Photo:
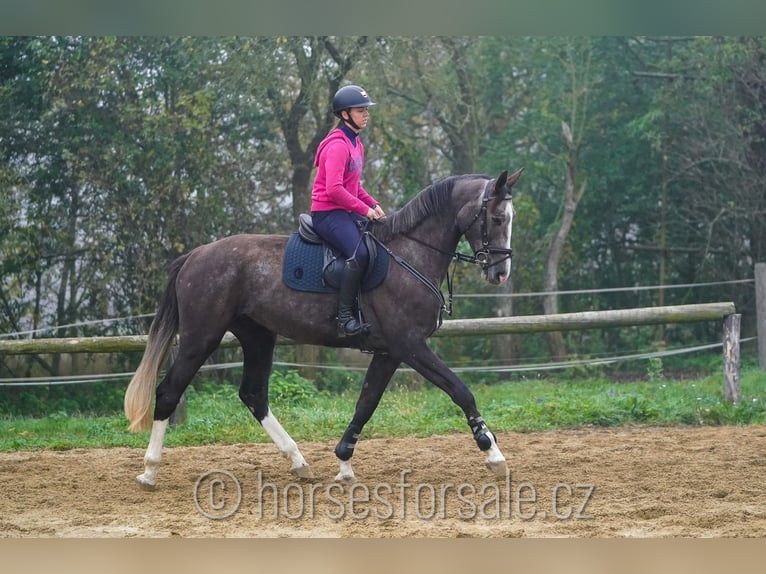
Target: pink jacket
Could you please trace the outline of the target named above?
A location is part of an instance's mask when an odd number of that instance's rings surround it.
[[[365,216],[369,208],[377,203],[361,186],[361,174],[364,162],[364,149],[361,140],[357,138],[355,147],[341,129],[335,129],[320,143],[315,160],[317,170],[313,186],[311,211],[327,211],[337,209],[342,209]]]

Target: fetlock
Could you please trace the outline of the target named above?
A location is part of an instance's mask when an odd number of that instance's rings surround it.
[[[493,433],[489,429],[481,416],[473,417],[468,419],[468,423],[478,447],[482,451],[488,450],[492,445],[492,439],[495,438]]]
[[[361,431],[361,429],[351,424],[348,427],[343,436],[337,445],[334,451],[337,458],[343,461],[349,460],[353,455],[354,450],[359,438]]]

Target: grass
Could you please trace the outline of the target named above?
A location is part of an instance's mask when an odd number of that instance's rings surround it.
[[[741,370],[742,400],[736,406],[723,400],[721,374],[691,381],[672,381],[659,376],[648,382],[615,383],[603,380],[540,380],[470,385],[480,410],[492,430],[527,432],[559,428],[613,427],[633,424],[660,426],[695,425],[753,425],[766,423],[766,373],[755,368]],[[149,433],[130,434],[123,415],[89,416],[60,412],[41,418],[0,417],[0,450],[136,447],[145,448]],[[240,402],[235,386],[205,384],[200,390],[188,389],[188,418],[186,423],[169,431],[165,444],[169,447],[208,444],[226,444],[269,441],[268,437]],[[385,394],[373,418],[364,430],[363,437],[425,436],[468,431],[463,415],[444,393],[428,385],[420,390],[391,390]],[[273,394],[272,409],[295,440],[338,440],[352,416],[357,390],[335,394],[318,391],[290,380],[290,385]]]

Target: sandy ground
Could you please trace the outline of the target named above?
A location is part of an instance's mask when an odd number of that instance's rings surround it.
[[[483,465],[483,458],[468,434],[416,439],[362,439],[353,460],[358,481],[352,486],[335,483],[334,442],[314,442],[299,445],[316,474],[313,480],[298,480],[288,472],[289,465],[270,443],[165,449],[156,491],[142,491],[133,480],[143,469],[143,450],[123,448],[0,453],[0,537],[376,537],[765,537],[766,529],[766,427],[632,428],[499,434],[498,440],[509,462],[510,479],[498,481]]]

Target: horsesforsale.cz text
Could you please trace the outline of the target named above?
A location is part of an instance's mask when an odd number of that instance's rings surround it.
[[[432,520],[455,518],[462,520],[582,520],[593,519],[587,509],[596,491],[593,484],[557,482],[542,489],[529,482],[513,482],[510,474],[503,480],[480,485],[447,482],[442,484],[414,483],[408,477],[413,471],[401,469],[398,481],[393,483],[381,482],[371,485],[361,482],[349,484],[292,482],[281,485],[265,481],[259,469],[252,485],[247,488],[248,496],[243,498],[241,485],[234,475],[225,471],[210,471],[202,475],[195,485],[194,500],[199,512],[212,519],[228,518],[238,511],[243,504],[248,505],[249,515],[261,520],[278,519],[299,520],[323,517],[330,519],[380,520],[403,519]]]

